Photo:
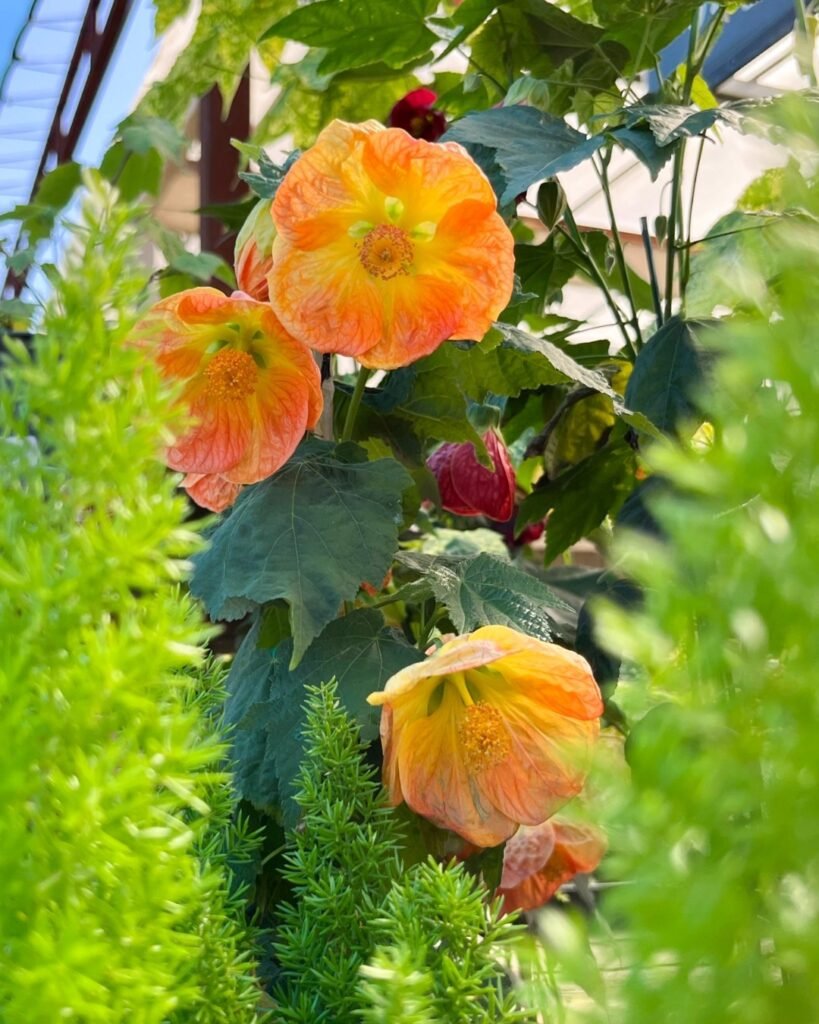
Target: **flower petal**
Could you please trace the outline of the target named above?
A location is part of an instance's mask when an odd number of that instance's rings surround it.
[[[462,706],[454,693],[445,691],[441,705],[432,715],[412,721],[403,729],[397,753],[398,770],[404,799],[413,810],[442,828],[450,829],[479,846],[494,846],[508,838],[515,830],[516,824],[487,801],[467,773],[459,753],[457,715]]]
[[[375,345],[383,336],[383,308],[377,285],[360,265],[351,241],[346,238],[332,246],[312,251],[305,251],[292,247],[280,237],[274,246],[274,268],[269,278],[270,297],[274,310],[287,329],[308,346],[320,352],[330,352],[357,357]]]
[[[277,231],[290,243],[301,248],[311,248],[328,243],[344,234],[352,223],[358,220],[373,220],[383,212],[383,200],[362,170],[360,154],[367,137],[387,130],[376,121],[353,124],[336,120],[323,130],[312,147],[302,154],[286,174],[273,200],[272,213]]]
[[[172,469],[188,473],[206,474],[227,472],[241,460],[251,441],[254,425],[247,403],[242,401],[227,403],[220,402],[206,396],[201,386],[194,385],[186,389],[180,400],[189,407],[195,425],[168,448],[166,455],[167,464]]]
[[[196,504],[213,512],[220,512],[233,504],[242,488],[241,485],[232,483],[220,474],[201,474],[189,473],[184,478],[181,485]]]
[[[536,826],[521,826],[505,846],[501,882],[501,888],[510,890],[542,868],[547,862],[554,851],[556,838],[552,820],[548,820]]]

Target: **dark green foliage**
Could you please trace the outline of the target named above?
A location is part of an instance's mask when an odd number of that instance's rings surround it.
[[[306,716],[305,755],[300,772],[297,800],[303,814],[299,828],[291,833],[284,874],[293,886],[293,903],[280,908],[281,922],[276,932],[275,949],[282,975],[275,995],[278,1020],[303,1024],[347,1024],[358,1020],[359,997],[356,988],[360,968],[371,956],[376,942],[376,926],[387,891],[402,871],[398,854],[402,840],[396,818],[385,804],[374,769],[365,766],[357,727],[341,708],[332,685],[312,690]]]
[[[236,788],[240,795],[260,807],[279,806],[287,824],[295,823],[294,784],[303,756],[304,703],[306,687],[336,677],[338,695],[344,707],[360,729],[364,740],[370,741],[378,736],[378,711],[366,703],[367,694],[382,689],[389,676],[422,657],[421,652],[409,645],[399,632],[387,628],[380,612],[374,609],[359,609],[329,624],[313,642],[295,669],[288,668],[292,654],[292,640],[283,641],[274,651],[258,648],[259,628],[257,623],[248,633],[232,665],[228,683],[227,720],[235,729],[233,734]]]
[[[702,419],[696,408],[694,395],[702,391],[712,359],[712,353],[703,348],[696,335],[706,330],[706,325],[673,317],[654,334],[637,358],[625,392],[625,402],[629,408],[642,413],[656,426],[666,432],[673,432],[687,425],[696,427]]]
[[[337,614],[342,602],[354,598],[362,582],[380,586],[396,550],[402,491],[411,485],[411,477],[391,458],[367,462],[363,451],[353,444],[337,445],[311,438],[303,442],[286,466],[272,477],[243,491],[233,510],[212,535],[210,548],[198,557],[191,591],[203,600],[212,618],[238,618],[266,602],[282,598],[289,602],[293,644],[292,664],[296,665],[313,639]]]
[[[553,640],[556,629],[552,616],[555,611],[572,611],[549,587],[528,573],[487,553],[482,553],[463,559],[457,559],[406,552],[399,556],[404,565],[421,573],[431,585],[434,595],[447,609],[452,622],[459,633],[465,633],[484,625],[505,625],[546,641]]]

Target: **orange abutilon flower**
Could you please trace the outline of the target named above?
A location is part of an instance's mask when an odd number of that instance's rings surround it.
[[[533,827],[522,826],[505,846],[501,882],[497,894],[503,897],[503,909],[505,913],[536,909],[548,901],[561,886],[579,872],[587,873],[596,869],[606,850],[606,840],[601,830],[590,825],[571,822],[557,816],[541,824]]]
[[[598,736],[602,702],[590,668],[580,655],[501,626],[488,626],[446,642],[424,661],[407,667],[390,678],[382,691],[369,695],[369,703],[383,706],[381,724],[385,779],[393,804],[405,801],[417,813],[480,847],[493,846],[511,837],[520,824],[539,825],[582,789],[594,741]]]
[[[430,353],[447,339],[481,339],[511,297],[514,275],[513,238],[496,209],[496,197],[487,179],[468,154],[455,143],[430,143],[372,121],[354,125],[336,120],[321,132],[315,144],[294,163],[277,191],[272,208],[277,237],[273,248],[273,267],[269,279],[271,304],[289,330],[316,350],[353,356],[366,367],[388,369],[408,364]]]
[[[275,233],[270,210],[271,199],[262,199],[254,207],[237,236],[234,253],[234,266],[238,289],[258,301],[267,302],[269,298],[267,279],[272,266],[272,250]]]
[[[317,423],[323,407],[319,370],[308,348],[288,334],[269,307],[237,291],[229,298],[216,289],[203,287],[180,292],[154,305],[134,328],[131,338],[152,356],[164,377],[183,383],[177,402],[189,411],[193,423],[165,452],[168,467],[188,474],[182,482],[197,503],[218,512],[233,502],[241,485],[253,483],[271,475],[287,461],[306,431]]]

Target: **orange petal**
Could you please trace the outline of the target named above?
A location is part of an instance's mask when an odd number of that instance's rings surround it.
[[[309,252],[293,248],[280,238],[274,246],[274,269],[269,279],[271,305],[288,330],[307,345],[321,352],[330,352],[357,357],[371,348],[381,339],[383,332],[383,308],[377,285],[360,265],[357,254],[349,238],[325,248]]]
[[[550,858],[555,848],[555,830],[551,819],[536,826],[521,826],[507,843],[504,852],[501,886],[504,890],[513,888],[542,868]]]
[[[383,197],[379,196],[362,170],[360,152],[367,137],[386,130],[378,122],[370,121],[358,125],[335,120],[320,133],[314,145],[299,157],[287,173],[276,194],[272,207],[272,216],[278,232],[289,242],[300,247],[313,248],[345,233],[350,225],[357,220],[373,220],[379,210],[383,212]]]
[[[480,204],[488,212],[496,209],[497,199],[487,179],[465,150],[456,144],[439,144],[413,138],[401,129],[391,128],[366,138],[362,147],[362,159],[364,170],[378,191],[384,195],[399,198],[404,205],[404,219],[409,226],[425,221],[438,221],[450,206],[468,199]]]
[[[494,846],[508,838],[515,831],[516,823],[487,801],[480,790],[469,777],[459,754],[457,714],[461,706],[458,695],[445,691],[441,705],[432,715],[411,721],[402,732],[397,753],[398,770],[404,799],[413,810],[442,828],[450,829],[478,846]]]
[[[193,500],[200,506],[215,512],[220,512],[234,503],[242,487],[229,481],[224,477],[218,474],[202,474],[188,473],[182,481],[182,485]]]
[[[495,211],[488,212],[473,201],[465,201],[449,209],[438,226],[435,236],[428,244],[418,246],[418,267],[431,275],[455,282],[460,292],[459,321],[453,328],[451,337],[480,340],[511,299],[514,280],[514,240],[507,226]]]
[[[430,680],[449,674],[482,667],[492,663],[521,647],[520,641],[526,640],[522,635],[506,627],[494,627],[498,631],[493,636],[481,635],[485,631],[481,630],[449,640],[423,661],[408,666],[394,675],[387,681],[384,690],[369,695],[367,699],[370,704],[377,705],[409,697],[413,698],[420,685]]]
[[[254,426],[248,405],[246,401],[221,402],[209,399],[200,388],[189,388],[182,398],[183,403],[190,395],[189,408],[196,425],[169,447],[165,460],[170,468],[188,473],[204,474],[225,473],[239,463],[251,442]]]
[[[579,872],[588,873],[597,867],[605,852],[606,844],[603,832],[591,826],[572,824],[556,819],[534,829],[522,827],[505,847],[503,873],[498,893],[504,897],[503,909],[505,913],[538,908],[548,901],[561,886]],[[553,837],[552,849],[537,868],[526,874],[526,868],[537,859],[536,852],[541,837],[535,833],[550,831]],[[527,858],[519,848],[529,844],[531,838],[532,858]],[[546,852],[548,844],[542,843],[542,853]]]
[[[505,679],[509,691],[531,698],[533,703],[563,715],[585,720],[599,718],[603,710],[602,699],[590,667],[581,656],[560,646],[544,642],[501,626],[487,626],[479,629],[471,635],[477,639],[484,639],[502,646],[510,643],[506,634],[511,633],[516,639],[501,662],[493,666]],[[503,700],[505,692],[499,691],[496,699]]]
[[[589,767],[593,745],[599,733],[598,721],[580,722],[549,711],[531,702],[516,704],[508,700],[502,704],[494,703],[503,716],[511,739],[511,754],[500,764],[480,773],[480,786],[495,806],[514,820],[522,824],[535,825],[544,821],[582,789]]]

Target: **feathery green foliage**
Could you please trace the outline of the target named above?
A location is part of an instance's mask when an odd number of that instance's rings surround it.
[[[375,770],[363,763],[364,746],[359,739],[357,726],[339,705],[334,685],[310,689],[305,730],[305,756],[300,773],[297,800],[303,811],[301,826],[292,834],[284,876],[293,884],[294,903],[281,908],[281,926],[274,946],[282,969],[277,1011],[281,1021],[328,1022],[335,1024],[356,1020],[358,971],[374,949],[373,923],[392,881],[399,876],[401,835],[396,818],[384,800]]]
[[[366,971],[361,993],[371,1005],[365,1020],[388,1023],[397,1019],[392,1014],[398,1010],[400,1020],[410,1024],[423,1012],[431,1014],[423,1019],[448,1024],[509,1024],[534,1018],[519,1010],[513,994],[504,991],[504,973],[498,962],[498,951],[519,931],[509,917],[501,917],[499,901],[488,905],[486,888],[475,878],[468,874],[461,863],[444,866],[431,859],[416,866],[390,890],[378,928],[387,941],[379,949],[372,967]],[[399,995],[395,988],[409,981],[408,991]]]
[[[0,378],[0,701],[0,946],[0,1017],[8,1024],[65,1020],[136,1023],[254,1021],[253,988],[231,915],[219,858],[208,853],[207,806],[225,780],[217,768],[223,747],[190,698],[203,632],[198,612],[178,587],[197,538],[184,526],[185,504],[157,458],[169,406],[156,376],[124,342],[145,281],[137,262],[141,234],[133,210],[116,206],[106,186],[89,177],[82,218],[30,349],[9,337]]]

